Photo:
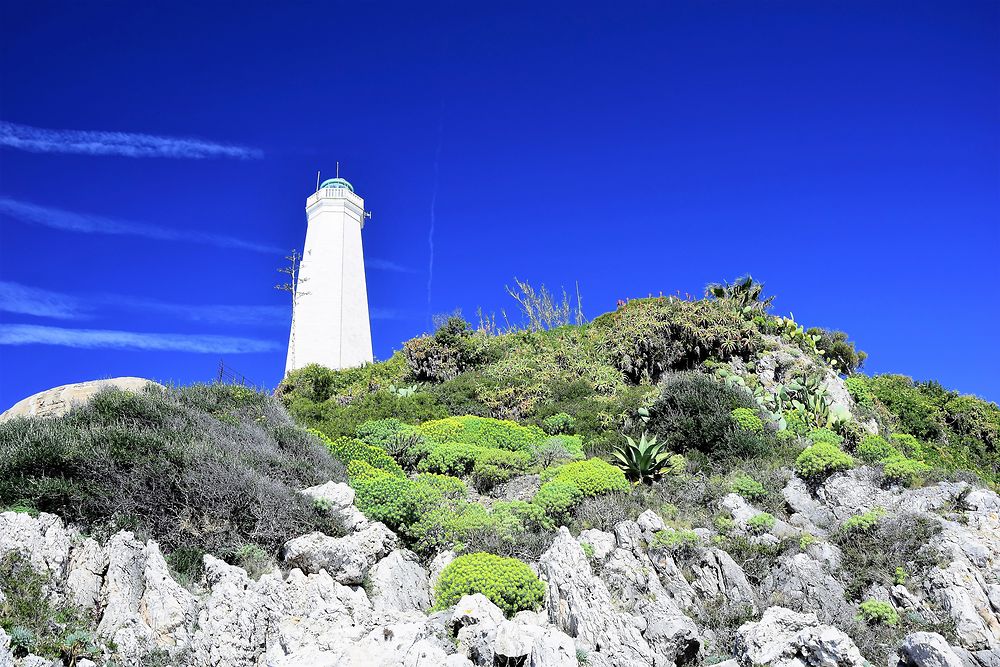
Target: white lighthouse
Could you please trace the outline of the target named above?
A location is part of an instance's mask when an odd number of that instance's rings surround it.
[[[306,202],[307,228],[303,254],[295,287],[292,322],[286,365],[286,372],[314,363],[334,369],[355,367],[373,361],[373,356],[361,231],[365,220],[364,202],[347,180],[339,178],[325,180]]]

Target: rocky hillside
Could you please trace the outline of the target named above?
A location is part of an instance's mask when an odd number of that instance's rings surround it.
[[[473,328],[455,316],[387,361],[346,372],[309,367],[287,377],[274,398],[238,387],[106,389],[79,406],[0,422],[0,539],[0,667],[50,664],[238,667],[352,665],[612,665],[838,666],[885,665],[992,667],[1000,665],[1000,498],[996,495],[1000,410],[992,403],[899,376],[864,376],[857,371],[864,358],[842,333],[808,329],[770,313],[758,285],[749,281],[714,287],[706,299],[655,298],[632,301],[588,324],[568,325],[569,313],[542,297],[527,301],[528,327],[501,332],[488,320]]]

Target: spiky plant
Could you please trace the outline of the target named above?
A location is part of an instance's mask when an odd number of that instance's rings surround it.
[[[614,447],[613,452],[615,463],[625,474],[630,481],[650,485],[657,479],[662,476],[667,469],[682,465],[683,458],[665,450],[665,444],[657,442],[657,437],[647,438],[647,434],[643,432],[638,443],[629,436],[625,436],[625,442]]]
[[[726,282],[720,283],[711,283],[705,287],[705,296],[728,300],[745,315],[751,316],[764,313],[770,308],[775,296],[762,298],[764,285],[754,280],[750,274],[736,279],[731,283]]]

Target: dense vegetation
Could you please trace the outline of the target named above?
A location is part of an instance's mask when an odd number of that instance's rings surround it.
[[[50,512],[83,525],[100,535],[127,528],[159,541],[173,566],[183,573],[196,574],[206,551],[237,563],[262,551],[274,555],[287,539],[314,530],[339,531],[339,527],[297,490],[322,482],[345,479],[344,466],[328,454],[318,439],[293,423],[275,399],[243,387],[196,385],[179,389],[150,388],[140,393],[108,390],[62,417],[43,419],[20,418],[0,423],[0,506]]]

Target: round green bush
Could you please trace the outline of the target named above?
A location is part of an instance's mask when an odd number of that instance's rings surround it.
[[[740,474],[734,478],[730,486],[731,491],[738,494],[751,501],[763,498],[767,493],[765,488],[762,484],[746,474]]]
[[[859,609],[858,620],[864,621],[870,624],[882,624],[890,626],[894,626],[898,625],[900,618],[898,613],[890,604],[874,599],[869,599],[859,604]]]
[[[756,534],[762,534],[769,531],[774,527],[776,520],[770,513],[763,512],[754,516],[747,521],[747,527],[750,532]]]
[[[731,416],[741,429],[745,431],[755,432],[759,432],[763,431],[764,426],[762,421],[753,409],[743,407],[739,407],[731,410]]]
[[[515,558],[508,558],[486,553],[475,553],[457,557],[442,571],[435,588],[435,610],[446,609],[458,603],[463,596],[481,593],[493,602],[509,617],[520,611],[538,609],[544,597],[545,586],[527,564]]]
[[[889,481],[907,486],[913,486],[917,484],[925,474],[931,470],[931,466],[917,460],[907,458],[903,456],[897,455],[885,460],[883,471],[885,476]]]
[[[906,456],[920,458],[923,454],[923,447],[919,441],[911,435],[907,434],[898,433],[890,435],[890,442]]]
[[[885,460],[891,457],[900,455],[900,452],[891,443],[881,436],[875,435],[868,435],[856,446],[856,454],[863,460],[869,463],[873,463]]]
[[[864,375],[850,375],[845,380],[845,385],[848,392],[857,404],[865,408],[870,409],[874,408],[874,397],[868,385],[867,380]]]
[[[819,428],[811,430],[806,437],[814,443],[823,442],[829,442],[840,446],[843,442],[844,438],[830,429],[826,428]]]
[[[820,480],[836,472],[849,469],[854,466],[853,458],[842,450],[836,444],[825,442],[820,442],[807,447],[797,458],[795,462],[795,469],[800,477],[815,481]]]
[[[566,517],[571,509],[583,498],[583,493],[575,484],[553,480],[543,484],[533,498],[532,502],[542,509],[551,520],[549,523],[553,525]]]
[[[583,495],[588,497],[611,492],[624,492],[629,490],[630,486],[623,471],[617,467],[597,457],[582,461],[573,462],[543,471],[542,476],[543,481],[556,481],[571,484],[577,487]]]

